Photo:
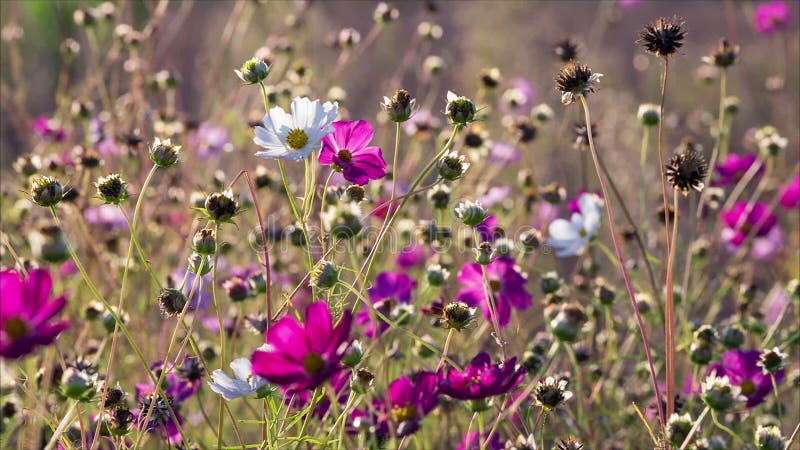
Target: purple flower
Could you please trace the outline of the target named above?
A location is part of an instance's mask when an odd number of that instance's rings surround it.
[[[488,436],[480,436],[479,431],[474,431],[463,434],[461,443],[455,450],[482,450],[481,444],[485,441]],[[499,433],[494,433],[491,439],[484,448],[490,450],[503,450],[505,447],[500,438]]]
[[[0,274],[0,290],[2,297],[0,304],[0,357],[8,359],[16,359],[33,352],[37,346],[51,344],[61,332],[68,328],[69,321],[48,322],[64,308],[67,299],[62,295],[51,301],[52,280],[48,271],[41,269],[30,270],[27,278],[23,279],[18,272],[11,270],[3,270]]]
[[[207,160],[220,154],[230,146],[228,131],[223,127],[214,125],[204,121],[198,128],[189,134],[188,139],[189,147],[196,153],[197,157],[203,160]]]
[[[426,109],[421,109],[412,114],[412,115],[408,121],[402,123],[403,130],[410,136],[422,139],[426,138],[437,131],[441,126],[441,120]]]
[[[742,202],[738,202],[730,209],[722,212],[721,217],[723,222],[726,227],[722,232],[722,240],[735,247],[739,247],[744,241],[747,236],[756,228],[755,233],[755,237],[762,237],[767,236],[777,222],[777,217],[771,213],[768,205],[760,202],[754,204],[750,204]]]
[[[143,395],[136,397],[140,407],[132,412],[133,416],[133,422],[137,429],[150,432],[157,433],[161,436],[168,445],[172,445],[182,442],[182,437],[179,430],[183,427],[183,419],[174,401],[170,401],[169,405],[174,413],[176,420],[173,420],[170,409],[162,396]],[[151,408],[150,418],[147,423],[144,422]]]
[[[754,23],[755,28],[758,33],[767,34],[773,33],[786,26],[789,20],[790,12],[788,4],[784,1],[778,0],[759,4],[756,8]]]
[[[748,153],[743,155],[734,154],[730,154],[724,162],[716,166],[716,171],[720,177],[712,183],[716,186],[726,186],[735,184],[740,181],[745,174],[757,160],[757,155]],[[762,171],[759,168],[759,173]]]
[[[503,363],[494,364],[487,352],[481,352],[465,367],[463,371],[459,371],[453,368],[449,368],[446,376],[439,381],[439,390],[443,393],[460,400],[480,400],[507,393],[520,384],[525,375],[524,369],[516,363],[516,356]]]
[[[404,273],[400,272],[382,272],[376,277],[374,286],[368,290],[369,297],[376,309],[386,316],[390,315],[393,308],[399,303],[408,304],[411,300],[411,295],[413,290],[416,286],[416,282],[410,277]],[[378,323],[373,322],[370,312],[366,310],[362,310],[357,314],[356,323],[360,326],[365,326],[365,335],[370,338],[376,337],[383,333],[388,327],[388,324],[378,319]]]
[[[716,373],[718,377],[727,376],[733,385],[739,386],[741,392],[747,399],[746,408],[751,408],[763,402],[765,398],[772,393],[772,383],[769,375],[763,374],[761,367],[757,366],[760,354],[759,350],[730,350],[723,355],[721,362],[710,365],[708,369],[708,374]],[[775,377],[777,382],[781,382],[785,370],[781,370]]]
[[[38,116],[31,125],[31,130],[41,137],[44,138],[49,139],[55,142],[61,142],[65,140],[67,136],[66,131],[61,127],[57,120],[49,118],[45,116]]]
[[[268,350],[255,350],[252,356],[253,373],[264,378],[268,381],[286,388],[291,391],[302,391],[315,389],[341,369],[340,361],[349,347],[349,337],[351,326],[351,314],[346,310],[338,325],[334,326],[327,304],[323,301],[310,304],[305,311],[305,327],[292,317],[284,317],[269,329],[266,340]]]
[[[535,96],[534,87],[529,81],[521,77],[516,77],[510,81],[510,86],[501,97],[501,111],[517,115],[528,115],[532,106]]]
[[[532,297],[525,289],[526,278],[518,271],[513,260],[506,258],[499,258],[485,266],[486,274],[494,299],[500,327],[505,328],[510,320],[511,308],[523,310],[531,306],[532,302]],[[480,305],[486,318],[490,318],[490,309],[485,295],[481,265],[474,263],[464,265],[458,274],[457,281],[463,286],[455,297],[473,307]]]
[[[500,186],[496,186],[490,187],[486,193],[482,196],[478,197],[476,201],[486,208],[490,208],[496,204],[500,203],[509,197],[512,189],[510,185],[504,185]]]
[[[198,391],[202,383],[202,377],[203,373],[202,368],[197,360],[192,358],[185,358],[183,365],[179,368],[173,367],[171,363],[166,365],[167,374],[164,378],[164,383],[162,386],[164,393],[171,397],[173,406],[179,404],[191,397]],[[137,398],[141,398],[154,394],[154,384],[149,378],[147,383],[137,384],[135,386]],[[162,360],[151,365],[151,370],[158,377],[162,370],[165,370],[165,365]],[[190,372],[194,375],[185,375]]]
[[[567,205],[567,210],[571,213],[575,213],[584,214],[581,210],[579,201],[582,194],[587,193],[592,193],[596,194],[599,198],[603,198],[600,191],[593,191],[595,192],[588,191],[580,187],[576,196],[568,200]]]
[[[497,227],[497,217],[493,214],[489,214],[485,220],[475,227],[476,230],[479,236],[482,241],[493,242],[497,238],[502,236],[502,234],[496,233]]]
[[[383,178],[386,174],[387,165],[382,156],[381,149],[376,146],[368,146],[374,135],[373,127],[366,121],[365,120],[333,122],[334,132],[323,139],[322,148],[319,155],[319,163],[327,165],[331,165],[334,170],[340,170],[347,181],[364,186],[370,179],[377,180]]]
[[[408,269],[423,264],[427,255],[426,248],[419,244],[414,243],[407,246],[400,251],[396,258],[396,262],[397,266],[403,269]]]
[[[127,229],[128,225],[123,214],[117,206],[104,204],[98,206],[85,208],[83,215],[87,224],[101,228],[107,232]]]
[[[389,401],[388,405],[382,404],[379,408],[379,420],[385,424],[390,420],[397,428],[397,435],[401,437],[412,434],[419,429],[419,422],[433,409],[438,405],[438,394],[437,385],[439,376],[435,373],[429,372],[420,372],[413,379],[406,376],[402,376],[391,383],[385,396]]]
[[[504,166],[517,161],[520,159],[520,152],[515,147],[510,144],[502,142],[494,142],[490,149],[489,156],[489,160]]]
[[[792,181],[781,187],[780,192],[780,204],[787,209],[792,209],[797,207],[800,203],[800,176],[796,176]]]

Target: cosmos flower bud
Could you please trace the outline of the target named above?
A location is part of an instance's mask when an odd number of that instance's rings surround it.
[[[204,203],[204,209],[210,220],[212,220],[217,223],[227,222],[236,215],[239,210],[239,206],[237,201],[234,197],[232,190],[229,189],[222,192],[212,193],[207,196]]]
[[[514,119],[510,126],[510,129],[520,143],[527,143],[532,141],[536,138],[538,131],[532,120],[524,116],[519,116]]]
[[[757,450],[782,450],[786,449],[786,441],[781,432],[780,428],[774,425],[759,425],[755,431],[755,445]]]
[[[261,82],[266,79],[270,71],[270,66],[260,58],[254,57],[244,62],[239,70],[234,70],[238,77],[244,82],[248,84],[256,84]]]
[[[727,96],[723,101],[723,107],[727,115],[733,115],[737,114],[740,108],[740,99],[735,96]]]
[[[196,232],[193,238],[193,245],[192,250],[201,255],[211,255],[215,253],[216,249],[216,239],[214,229],[206,228]]]
[[[182,146],[172,144],[170,139],[162,140],[156,137],[149,151],[150,157],[154,164],[161,168],[167,168],[173,166],[178,163],[178,157]]]
[[[284,232],[289,241],[293,246],[302,247],[306,245],[306,241],[302,227],[299,223],[294,223],[287,226]]]
[[[533,119],[541,123],[546,123],[552,120],[554,116],[554,111],[548,104],[542,103],[533,107],[531,111],[531,115]]]
[[[106,412],[102,424],[101,435],[108,436],[123,436],[129,433],[135,417],[133,414],[128,408],[123,406],[123,407],[114,408]]]
[[[451,192],[450,188],[444,184],[440,184],[431,189],[428,193],[427,197],[433,208],[439,210],[447,209],[449,205],[451,196],[450,194]]]
[[[549,203],[554,204],[558,204],[563,203],[566,198],[567,193],[565,188],[557,183],[554,182],[540,188],[540,194],[542,199]]]
[[[724,69],[731,66],[736,62],[740,49],[739,45],[731,45],[726,38],[720,39],[718,47],[712,51],[710,55],[702,57],[702,61],[707,64],[716,66]]]
[[[778,131],[774,126],[769,125],[763,127],[756,131],[754,138],[760,151],[765,155],[772,156],[776,156],[782,154],[788,146],[788,139],[779,135]]]
[[[723,345],[724,346],[729,349],[735,349],[740,347],[746,340],[746,336],[742,326],[738,324],[726,325],[720,334],[720,340]]]
[[[479,75],[479,79],[483,87],[487,89],[492,89],[497,87],[500,83],[501,79],[501,75],[500,70],[496,67],[482,69]]]
[[[694,423],[690,414],[688,413],[683,414],[673,413],[670,417],[667,423],[666,430],[667,438],[672,445],[676,446],[680,446],[684,441],[688,435]]]
[[[703,324],[696,329],[693,334],[693,341],[700,342],[706,344],[714,344],[717,339],[717,333],[713,326],[707,324]]]
[[[553,293],[559,290],[563,282],[555,271],[550,271],[543,274],[540,279],[540,284],[542,291],[546,294]]]
[[[577,58],[578,54],[578,44],[569,38],[565,38],[553,44],[553,53],[561,62],[566,63]]]
[[[364,187],[356,184],[348,186],[345,190],[342,196],[342,200],[347,201],[358,203],[362,202],[366,196],[366,191]]]
[[[67,61],[71,60],[76,55],[80,52],[80,44],[76,40],[71,38],[67,38],[61,43],[60,48],[61,53]]]
[[[532,374],[536,374],[543,366],[545,360],[543,356],[537,353],[530,351],[526,351],[523,355],[521,362],[522,365],[528,373]]]
[[[121,178],[119,174],[110,174],[106,176],[98,178],[95,184],[99,197],[105,204],[118,205],[128,197],[127,188],[127,182]]]
[[[193,252],[187,259],[187,270],[192,273],[198,275],[202,276],[210,272],[213,266],[212,260],[210,256],[197,253]]]
[[[310,282],[312,286],[325,290],[333,288],[339,281],[340,268],[333,262],[324,260],[320,260],[311,270],[310,278]]]
[[[487,265],[491,263],[493,259],[494,253],[491,243],[483,241],[474,250],[476,255],[475,258],[475,262],[481,265]]]
[[[340,30],[337,36],[337,44],[339,48],[344,49],[348,49],[358,45],[361,39],[361,36],[359,32],[353,28],[344,28]]]
[[[445,153],[439,161],[438,164],[438,173],[444,180],[451,181],[457,180],[463,177],[470,166],[465,157],[452,150]]]
[[[186,305],[187,299],[185,295],[180,290],[172,288],[163,288],[157,297],[157,301],[162,317],[166,318],[169,317],[173,317],[181,313]]]
[[[534,229],[530,229],[520,234],[520,243],[523,251],[527,254],[532,252],[538,249],[541,244],[544,240],[541,231]]]
[[[509,238],[502,237],[497,239],[493,243],[493,257],[507,256],[512,256],[515,250],[515,246],[514,241]]]
[[[97,24],[97,18],[94,11],[90,9],[84,8],[78,8],[73,13],[73,20],[77,26],[82,27],[91,27]]]
[[[595,297],[600,301],[600,303],[606,306],[610,306],[614,301],[616,297],[616,292],[612,287],[608,286],[602,278],[597,278],[599,279],[595,281],[596,285],[594,292]]]
[[[371,390],[374,382],[375,376],[369,369],[362,367],[355,371],[350,381],[350,386],[356,393],[365,394]]]
[[[707,365],[713,357],[713,345],[702,341],[695,340],[691,344],[689,350],[689,358],[695,365]]]
[[[418,34],[422,37],[427,40],[438,40],[442,38],[443,34],[443,28],[439,25],[424,21],[419,24],[417,30]]]
[[[222,283],[222,287],[226,292],[229,298],[234,302],[240,302],[246,300],[251,294],[249,283],[239,277],[234,276],[234,277],[229,278]]]
[[[44,207],[50,207],[54,206],[60,202],[64,195],[64,189],[62,184],[56,179],[50,176],[41,176],[33,179],[31,183],[30,195],[33,202]]]
[[[652,127],[657,125],[660,121],[660,106],[656,104],[650,103],[640,104],[637,114],[637,116],[641,124],[646,127]]]
[[[757,366],[762,368],[763,374],[775,375],[786,367],[788,355],[780,350],[777,346],[770,350],[765,350],[761,352]]]
[[[395,21],[399,18],[399,10],[396,8],[384,2],[380,2],[376,7],[373,14],[373,17],[376,23],[381,25],[385,25]]]
[[[61,393],[68,398],[84,402],[90,401],[96,393],[96,388],[95,384],[96,378],[96,373],[91,373],[91,368],[69,366],[64,371],[61,380]]]
[[[91,117],[94,107],[93,103],[86,101],[82,101],[75,99],[70,105],[70,112],[72,116],[78,119],[87,119]]]
[[[346,367],[352,368],[358,365],[361,361],[363,357],[363,352],[362,345],[359,340],[354,340],[351,344],[346,353],[342,359],[342,364]]]
[[[426,278],[428,282],[431,286],[436,287],[440,286],[450,277],[450,272],[445,268],[438,264],[431,264],[427,269],[426,274]]]
[[[451,123],[464,126],[474,121],[474,119],[477,109],[473,101],[463,96],[459,96],[449,90],[446,97],[447,101],[445,109],[445,114],[451,122]]]
[[[724,411],[728,409],[741,399],[739,386],[733,386],[727,376],[718,377],[714,374],[707,377],[701,384],[702,391],[701,396],[702,400],[707,406],[716,411]]]
[[[476,317],[476,308],[472,308],[464,302],[457,301],[449,303],[444,307],[443,312],[442,322],[445,327],[461,331],[469,327],[475,323]]]
[[[384,97],[381,107],[387,115],[390,121],[400,123],[407,121],[411,116],[415,108],[416,100],[404,89],[400,89],[395,92],[391,98]]]
[[[454,209],[454,213],[457,219],[467,226],[472,227],[476,227],[485,221],[489,215],[485,208],[484,208],[478,203],[467,200],[464,200],[457,205]]]
[[[563,342],[575,342],[579,335],[581,329],[588,319],[583,307],[576,301],[571,301],[561,305],[560,310],[550,322],[551,329],[554,336]]]
[[[34,175],[40,171],[42,166],[41,158],[37,155],[28,155],[19,157],[14,163],[13,167],[16,172],[26,177]]]
[[[117,383],[117,385],[103,390],[103,397],[100,402],[104,405],[104,409],[109,410],[115,409],[116,407],[121,406],[125,404],[127,395],[125,391]]]
[[[34,231],[29,235],[29,242],[33,255],[47,262],[54,264],[61,263],[70,258],[69,248],[68,247],[62,231],[60,227],[53,225],[46,225]]]
[[[363,227],[360,216],[361,211],[357,204],[351,202],[345,205],[331,206],[321,215],[322,222],[325,230],[329,232],[331,236],[338,240],[350,239],[358,234]]]

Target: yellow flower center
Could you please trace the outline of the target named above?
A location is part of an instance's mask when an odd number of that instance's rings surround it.
[[[289,132],[286,139],[286,144],[293,150],[299,150],[303,148],[308,142],[308,136],[305,131],[298,129],[294,129]]]
[[[305,356],[302,362],[303,368],[308,374],[315,375],[321,372],[325,365],[324,361],[320,355],[311,351],[310,353]]]
[[[417,414],[416,410],[414,406],[409,404],[403,407],[395,406],[392,410],[392,414],[395,422],[400,423],[408,421],[415,419]]]
[[[586,237],[588,233],[585,228],[581,228],[579,232],[579,235],[582,237]]]
[[[491,288],[492,292],[498,292],[501,288],[501,282],[498,280],[490,280],[489,283],[489,287]]]
[[[21,319],[17,317],[13,317],[6,320],[5,325],[5,330],[8,336],[12,339],[18,339],[24,337],[28,332],[28,326],[26,322]]]
[[[747,396],[749,396],[756,392],[756,386],[754,382],[750,380],[745,380],[741,383],[740,387],[742,395]]]

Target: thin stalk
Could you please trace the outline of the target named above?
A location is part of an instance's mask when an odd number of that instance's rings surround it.
[[[437,373],[444,366],[446,357],[449,350],[450,345],[452,337],[455,331],[455,328],[450,328],[446,337],[442,353],[442,356],[437,366]]]
[[[584,422],[584,395],[582,391],[582,381],[581,368],[574,350],[571,345],[565,345],[564,347],[568,355],[575,372],[575,394],[577,406],[577,423],[582,429],[586,429]]]
[[[665,226],[666,244],[669,249],[670,243],[670,222],[668,204],[668,194],[666,177],[664,171],[665,163],[663,145],[664,109],[669,63],[668,57],[664,57],[664,67],[661,86],[660,117],[658,134],[659,171],[661,179]]]
[[[679,450],[685,450],[691,441],[692,443],[692,438],[699,428],[703,420],[710,410],[710,409],[707,405],[697,419],[688,433],[680,447]]]
[[[711,409],[711,415],[712,421],[716,427],[733,437],[736,440],[743,444],[747,442],[735,432],[728,427],[719,422],[715,411]]]
[[[774,375],[770,374],[771,383],[773,388],[774,399],[776,403],[778,419],[778,422],[782,422],[782,414],[783,406],[781,402],[776,379]]]
[[[648,218],[646,203],[647,205],[647,199],[648,185],[646,175],[646,168],[650,126],[645,126],[643,130],[640,157],[640,181],[641,185],[640,200],[640,218],[642,230],[642,234],[647,235]]]
[[[673,190],[673,198],[674,218],[672,235],[668,255],[666,282],[666,306],[665,315],[666,357],[667,385],[667,416],[671,416],[674,411],[675,381],[674,355],[675,341],[674,331],[675,326],[674,309],[674,265],[679,218],[678,190]]]
[[[665,417],[661,403],[661,395],[656,373],[650,349],[650,345],[636,299],[634,289],[628,273],[620,244],[618,240],[616,226],[612,208],[607,203],[606,210],[609,221],[610,232],[612,240],[628,294],[634,310],[638,325],[642,338],[656,397],[656,402],[662,426],[666,425]],[[596,151],[591,133],[588,133],[591,154],[593,159],[603,195],[607,200],[609,196],[605,180],[600,169]],[[587,101],[584,96],[580,97],[588,130],[591,126],[591,119]]]
[[[226,329],[225,329],[221,311],[218,300],[217,291],[217,271],[220,245],[216,245],[214,255],[214,263],[212,267],[212,297],[218,320],[220,337],[220,369],[224,370],[226,351]],[[218,448],[222,446],[224,419],[224,398],[220,397],[217,444]],[[215,236],[219,237],[219,223],[215,224]]]

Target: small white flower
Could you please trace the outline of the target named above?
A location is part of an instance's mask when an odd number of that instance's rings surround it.
[[[312,101],[306,97],[296,97],[291,104],[291,115],[279,107],[273,107],[264,118],[262,126],[256,127],[254,142],[265,149],[256,153],[256,156],[268,159],[284,159],[296,161],[306,158],[314,150],[319,149],[321,140],[333,131],[332,123],[338,114],[338,103],[326,102],[322,105],[319,100]]]
[[[229,401],[241,397],[252,395],[268,384],[265,379],[252,373],[252,366],[251,361],[247,358],[238,358],[231,362],[230,366],[233,371],[235,378],[232,378],[220,369],[216,369],[211,375],[211,381],[207,381],[211,390],[221,395],[224,399]]]
[[[573,256],[579,254],[590,240],[596,233],[600,224],[600,209],[602,202],[596,194],[584,193],[579,199],[580,213],[573,213],[570,220],[557,219],[550,223],[547,244],[555,248],[555,256],[560,257]]]

